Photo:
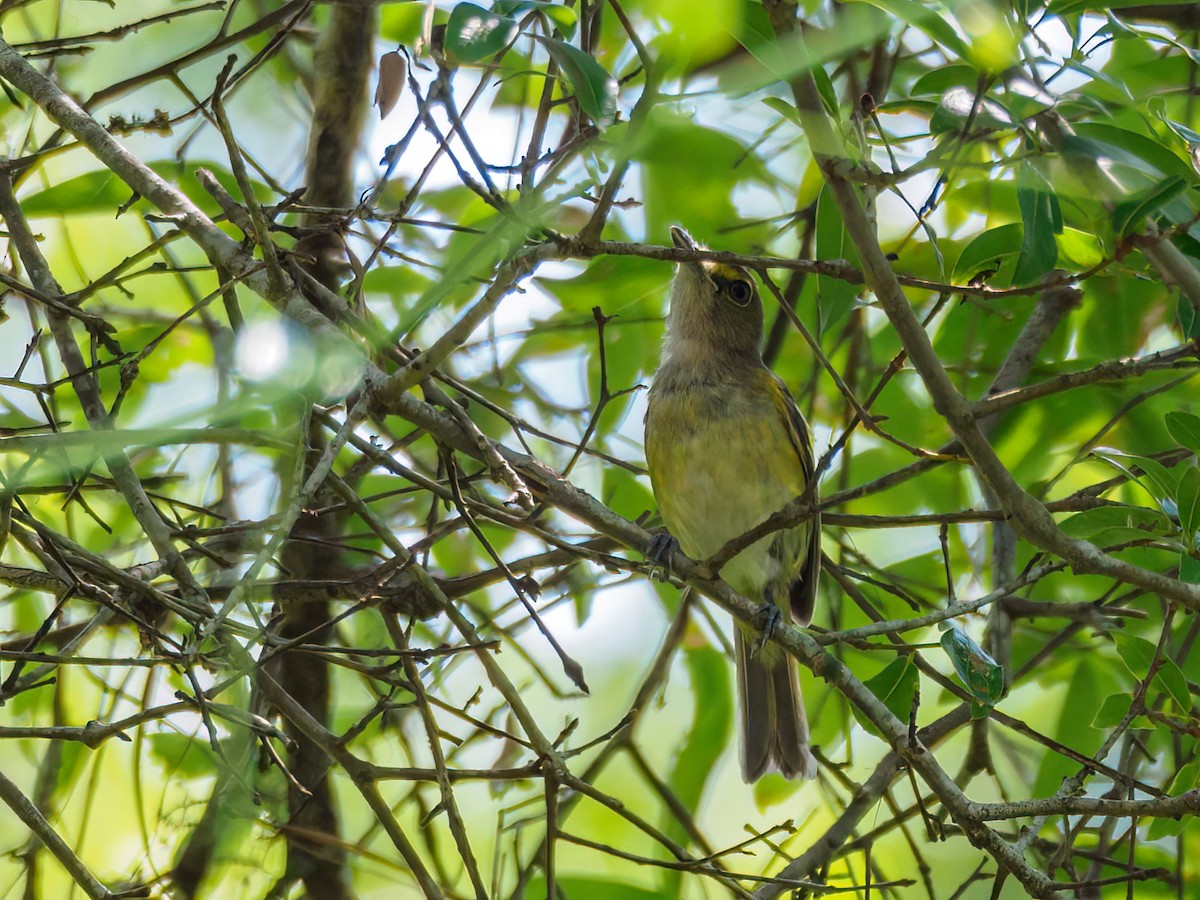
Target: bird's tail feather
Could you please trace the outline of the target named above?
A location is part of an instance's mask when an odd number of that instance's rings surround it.
[[[752,654],[752,639],[740,627],[735,629],[735,652],[739,701],[740,758],[743,778],[749,784],[769,771],[779,771],[786,778],[814,778],[816,773],[816,764],[809,747],[809,730],[802,698],[796,676],[794,660],[786,654],[777,653],[769,666]]]

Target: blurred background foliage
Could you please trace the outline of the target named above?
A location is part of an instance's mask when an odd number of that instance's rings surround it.
[[[1086,0],[801,2],[801,30],[779,37],[763,4],[739,0],[340,4],[238,0],[196,3],[0,1],[3,40],[75,99],[125,147],[263,261],[264,251],[196,175],[205,168],[237,204],[266,213],[276,251],[309,267],[313,234],[332,241],[340,258],[332,286],[362,327],[338,322],[363,353],[387,371],[443,338],[469,309],[487,312],[438,366],[440,391],[489,439],[529,453],[621,517],[656,524],[640,441],[644,398],[662,339],[673,222],[720,251],[830,264],[763,268],[769,359],[812,422],[824,471],[826,568],[814,628],[857,678],[920,728],[954,720],[927,742],[974,801],[1023,801],[1064,792],[1141,800],[1197,788],[1195,612],[1138,587],[1078,572],[1025,540],[998,554],[996,509],[856,270],[859,257],[807,140],[787,82],[812,71],[886,251],[956,388],[982,402],[1018,349],[1031,357],[988,429],[1004,466],[1075,537],[1167,577],[1200,584],[1196,297],[1154,249],[1168,243],[1193,274],[1200,261],[1197,5],[1101,6]],[[326,448],[361,394],[362,358],[239,283],[232,286],[192,237],[50,120],[7,73],[0,117],[5,174],[65,303],[109,325],[107,333],[55,314],[6,224],[0,393],[1,769],[99,882],[137,896],[319,896],[296,860],[301,848],[349,896],[546,896],[601,898],[778,895],[792,886],[769,880],[797,856],[813,860],[801,877],[861,896],[1016,897],[1026,890],[964,836],[926,784],[886,768],[889,749],[840,693],[806,671],[801,675],[823,768],[816,783],[737,780],[727,616],[650,576],[639,549],[552,499],[523,511],[481,465],[401,418],[370,412],[330,461],[351,494],[305,493],[305,447]],[[991,823],[1036,868],[1087,897],[1187,897],[1197,892],[1198,835],[1188,818],[1032,815]],[[323,763],[336,831],[298,826],[288,798],[292,741],[258,673],[278,650],[281,608],[320,596],[332,621],[299,662],[328,679],[328,710],[309,710],[346,750],[369,765],[392,828],[341,756]],[[18,822],[11,790],[1,820],[0,895],[53,898],[91,893]],[[209,607],[197,618],[166,606],[191,597],[115,482],[99,430],[111,429]],[[579,784],[546,772],[514,705],[413,570],[426,570],[470,621]],[[349,146],[354,198],[325,206],[293,192],[312,181],[314,111],[342,105],[331,130]],[[396,102],[359,122],[367,100],[337,81],[339,14],[357,17],[381,76]],[[857,638],[848,629],[925,614],[996,592],[1004,599],[938,625]],[[77,340],[108,417],[88,417],[61,352],[63,330]],[[496,273],[535,244],[551,248],[515,286]],[[972,668],[1011,684],[1003,699],[961,679]],[[1026,324],[1059,302],[1052,328],[1033,342]],[[289,551],[333,567],[300,578]],[[297,538],[295,520],[333,523],[320,537]],[[216,84],[231,129],[222,137],[212,100]],[[813,343],[782,313],[777,297],[794,309]],[[848,395],[875,417],[865,429]],[[495,278],[504,300],[483,304]]]

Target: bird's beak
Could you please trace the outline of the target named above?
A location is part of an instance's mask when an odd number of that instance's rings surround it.
[[[678,225],[671,225],[670,232],[673,244],[678,249],[690,251],[705,250],[704,246],[695,241],[685,229]],[[702,279],[711,283],[711,278],[704,263],[696,260],[679,261],[677,271],[681,277],[685,272],[689,277]]]
[[[679,249],[691,250],[695,250],[699,249],[697,243],[685,229],[678,225],[672,225],[670,228],[670,233],[674,246]]]

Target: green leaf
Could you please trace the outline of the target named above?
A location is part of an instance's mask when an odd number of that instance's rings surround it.
[[[1087,11],[1094,11],[1098,13],[1105,13],[1111,9],[1117,9],[1138,5],[1139,0],[1116,0],[1116,2],[1101,4],[1096,0],[1053,0],[1047,6],[1047,11],[1050,15],[1059,16],[1071,16]]]
[[[1110,448],[1096,449],[1094,454],[1127,475],[1130,479],[1143,486],[1159,503],[1161,508],[1169,515],[1176,515],[1175,500],[1178,477],[1156,460],[1145,457],[1125,454]],[[1141,469],[1141,474],[1134,473],[1133,468]]]
[[[1186,551],[1180,553],[1179,580],[1191,584],[1200,584],[1200,561]]]
[[[1020,224],[1012,223],[987,230],[973,239],[962,251],[954,267],[953,281],[961,283],[973,278],[983,272],[996,270],[1006,261],[1018,255],[1021,251],[1023,240],[1023,230]]]
[[[707,643],[699,646],[686,648],[683,657],[690,678],[693,703],[692,727],[685,737],[671,770],[670,783],[677,797],[689,808],[696,808],[714,765],[728,743],[733,717],[733,697],[730,684],[728,663],[724,655]]]
[[[618,83],[592,56],[568,43],[557,39],[535,36],[556,61],[574,90],[576,99],[584,113],[600,128],[605,128],[615,120],[617,107]]]
[[[1176,662],[1169,658],[1164,658],[1163,662],[1156,675],[1156,679],[1168,692],[1180,713],[1186,716],[1190,716],[1192,708],[1192,698],[1186,678]]]
[[[1140,681],[1145,679],[1149,673],[1151,665],[1156,654],[1156,646],[1148,640],[1121,632],[1114,632],[1112,636],[1118,652],[1126,667],[1136,680]]]
[[[424,9],[420,4],[412,3],[383,4],[380,9],[380,35],[389,44],[397,44],[412,45],[420,36],[422,32]],[[434,23],[445,24],[446,12],[440,9],[435,11]]]
[[[1092,728],[1105,729],[1114,727],[1120,723],[1130,708],[1130,697],[1126,694],[1115,694],[1107,697],[1096,713],[1091,723]]]
[[[1166,838],[1174,838],[1183,834],[1193,817],[1189,814],[1185,814],[1177,820],[1163,817],[1155,817],[1149,824],[1147,831],[1147,838],[1151,841],[1156,841]]]
[[[573,898],[587,898],[587,900],[661,900],[662,894],[656,889],[648,889],[630,884],[628,880],[609,880],[597,877],[585,877],[559,876],[556,880],[557,896],[573,900]],[[548,888],[544,876],[538,875],[530,880],[523,896],[527,900],[544,900],[548,895]]]
[[[762,103],[781,115],[786,119],[799,127],[801,123],[798,112],[794,106],[781,98],[769,96],[762,99]]]
[[[1113,228],[1115,233],[1122,237],[1139,230],[1144,226],[1148,217],[1152,216],[1187,187],[1187,183],[1181,178],[1173,176],[1149,188],[1138,192],[1119,203],[1113,210]]]
[[[1068,518],[1059,525],[1063,532],[1073,538],[1112,544],[1135,540],[1143,540],[1174,530],[1170,520],[1160,511],[1141,507],[1106,506],[1083,511]]]
[[[546,0],[498,0],[492,7],[493,12],[503,16],[513,16],[520,12],[537,11],[552,21],[563,36],[570,39],[573,35],[578,21],[578,13],[573,9],[559,3],[546,2]]]
[[[133,198],[133,191],[119,178],[106,168],[63,180],[44,190],[21,197],[21,208],[28,217],[74,215],[104,213],[114,215]],[[185,168],[175,161],[150,163],[150,168],[163,178],[182,187],[191,199],[216,211],[216,204],[191,176],[197,168],[207,168],[235,198],[240,197],[240,191],[234,178],[225,165],[213,162],[190,162]],[[260,201],[268,202],[277,194],[260,182],[252,182],[256,197]],[[134,212],[150,209],[145,200],[139,200],[130,207]]]
[[[1197,174],[1190,165],[1165,146],[1161,140],[1096,120],[1076,123],[1076,134],[1091,144],[1090,152],[1099,160],[1118,163],[1125,175],[1139,170],[1147,180],[1158,180],[1153,172],[1147,173],[1148,168],[1154,169],[1163,176],[1175,176],[1194,183]],[[1133,188],[1140,188],[1147,185],[1128,185]]]
[[[1177,315],[1182,335],[1189,340],[1200,339],[1200,318],[1197,314],[1195,306],[1185,294],[1181,291],[1177,304]]]
[[[1175,499],[1185,546],[1193,546],[1197,533],[1200,529],[1200,470],[1193,466],[1186,466],[1179,479]]]
[[[865,682],[865,686],[901,721],[908,722],[912,712],[914,699],[919,688],[919,671],[911,654],[905,654],[892,661],[879,673]],[[854,716],[863,728],[879,737],[879,731],[858,707],[852,707]]]
[[[1167,790],[1168,795],[1176,796],[1196,789],[1200,784],[1200,760],[1194,759],[1182,768],[1176,774]]]
[[[824,185],[817,199],[815,244],[817,259],[846,259],[854,265],[858,265],[858,256],[852,241],[846,231],[840,210],[829,187]],[[861,288],[843,279],[817,275],[818,304],[821,315],[821,326],[823,333],[828,333],[838,321],[851,310]]]
[[[979,73],[971,66],[963,64],[956,64],[933,68],[921,75],[914,83],[910,92],[912,96],[935,95],[940,97],[954,87],[973,89],[979,84]]]
[[[1057,725],[1052,730],[1051,737],[1075,751],[1090,756],[1099,748],[1104,738],[1104,732],[1091,726],[1096,710],[1100,708],[1105,698],[1120,689],[1113,677],[1111,661],[1101,659],[1102,665],[1094,663],[1095,654],[1079,653],[1059,671],[1058,678],[1067,682]],[[1043,755],[1031,796],[1047,796],[1061,785],[1062,778],[1078,772],[1078,762],[1054,752],[1048,752]]]
[[[668,225],[679,222],[692,227],[700,241],[717,238],[722,224],[737,220],[738,212],[733,200],[734,192],[750,184],[769,183],[770,177],[759,159],[750,149],[727,132],[699,124],[693,117],[680,115],[659,105],[648,115],[633,148],[633,158],[642,164],[644,213],[648,235],[653,240],[666,240]],[[746,229],[721,240],[724,249],[751,249],[752,233]],[[656,262],[659,285],[654,294],[655,308],[661,312],[661,297],[670,271]],[[621,138],[627,127],[621,123],[613,129]],[[625,294],[625,302],[646,296],[642,294]]]
[[[1081,270],[1090,268],[1100,263],[1105,257],[1105,251],[1102,243],[1094,232],[1065,227],[1058,238],[1059,260],[1062,267],[1070,267]]]
[[[962,39],[952,24],[940,16],[932,6],[912,0],[867,0],[873,5],[923,32],[937,44],[949,51],[951,58],[964,59],[970,57],[970,48]]]
[[[813,78],[823,102],[826,112],[836,121],[840,121],[841,117],[837,90],[823,65],[813,65],[812,70]]]
[[[106,212],[113,213],[132,198],[132,190],[108,168],[73,177],[54,185],[45,190],[21,199],[22,211],[31,218],[43,215],[61,215],[67,211],[73,216],[92,212]]]
[[[1051,186],[1032,164],[1024,161],[1018,168],[1017,179],[1018,183],[1017,196],[1023,224],[1022,244],[1013,278],[1015,285],[1033,284],[1054,268],[1057,262],[1058,247],[1054,236],[1062,231],[1062,217],[1057,198]]]
[[[503,50],[515,40],[518,32],[518,23],[513,19],[470,3],[460,3],[452,9],[447,23],[443,47],[448,57],[458,62],[475,63],[491,57]]]
[[[739,0],[657,0],[645,6],[645,11],[661,24],[648,44],[657,69],[670,80],[679,73],[701,70],[714,63],[723,62],[737,46],[740,36],[746,36],[754,44],[754,35],[745,35],[743,24],[745,4]]]
[[[187,779],[211,776],[216,770],[216,761],[212,751],[206,741],[190,736],[173,732],[152,733],[146,736],[147,746],[151,754],[174,779]]]
[[[1131,708],[1131,699],[1129,693],[1119,693],[1111,695],[1104,700],[1097,712],[1091,724],[1094,729],[1109,729],[1119,725]],[[1145,730],[1153,729],[1153,725],[1145,716],[1139,715],[1132,719],[1129,727]]]
[[[952,625],[943,632],[940,642],[951,661],[960,679],[972,697],[972,717],[977,718],[985,717],[991,709],[1004,695],[1004,672],[994,659],[957,626]]]
[[[1169,433],[1182,446],[1200,457],[1200,417],[1182,412],[1174,411],[1166,414],[1165,423]]]
[[[1126,667],[1137,681],[1143,681],[1148,675],[1155,660],[1157,649],[1154,643],[1139,637],[1118,631],[1111,634],[1119,654]],[[1191,713],[1191,696],[1185,676],[1174,661],[1164,656],[1159,656],[1159,666],[1151,683],[1166,691],[1182,713]]]
[[[984,97],[976,105],[976,90],[961,87],[951,89],[944,94],[930,120],[930,134],[958,133],[969,124],[971,131],[1004,131],[1015,127],[1011,116],[997,101]]]

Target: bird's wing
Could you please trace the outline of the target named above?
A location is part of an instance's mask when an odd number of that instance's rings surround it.
[[[805,559],[797,577],[789,587],[789,601],[794,620],[801,625],[807,625],[811,620],[815,602],[816,589],[821,565],[820,520],[819,513],[815,513],[808,523],[808,539],[804,551]],[[808,426],[786,386],[777,376],[772,376],[772,397],[786,423],[789,438],[798,458],[807,486],[812,484],[815,466],[811,435]],[[816,486],[812,485],[810,495],[813,503],[817,500]]]

